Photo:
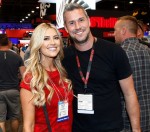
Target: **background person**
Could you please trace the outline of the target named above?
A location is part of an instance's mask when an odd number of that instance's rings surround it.
[[[20,103],[19,88],[19,84],[18,71],[20,71],[21,75],[22,76],[25,69],[23,61],[20,56],[10,50],[11,43],[10,42],[6,34],[0,34],[0,127],[2,130],[4,132],[6,131],[5,124],[6,120],[10,120],[11,125],[10,123],[11,131],[14,132],[18,132],[19,125],[20,111]]]
[[[128,59],[125,53],[120,46],[108,41],[103,40],[99,38],[95,38],[91,33],[90,28],[90,21],[88,16],[86,12],[83,7],[74,3],[72,3],[65,6],[63,15],[65,28],[74,42],[74,44],[69,47],[64,49],[65,51],[65,56],[63,62],[69,76],[72,81],[74,89],[74,93],[77,98],[74,98],[73,107],[74,116],[73,121],[73,132],[118,132],[122,129],[123,125],[121,104],[120,95],[120,86],[125,98],[127,110],[129,115],[132,126],[132,130],[135,132],[140,132],[140,117],[139,106],[133,83],[132,75]]]
[[[139,20],[137,21],[138,23],[137,36],[137,37],[139,40],[139,42],[149,47],[150,47],[150,43],[149,45],[148,40],[145,36],[144,38],[144,33],[146,30],[145,24],[141,21]]]
[[[140,106],[141,116],[141,124],[142,132],[149,132],[150,130],[150,49],[146,46],[140,43],[138,38],[136,37],[137,35],[138,24],[137,19],[131,16],[122,16],[124,17],[120,17],[116,23],[114,29],[115,29],[114,34],[116,43],[119,43],[121,46],[125,51],[129,59],[130,64],[133,72],[133,76],[134,82],[135,87],[139,102]],[[122,100],[123,106],[124,127],[124,131],[131,132],[132,132],[131,126],[128,115],[126,112],[124,101],[125,100]]]
[[[48,128],[46,122],[46,120],[43,109],[44,104],[46,104],[48,115],[52,132],[71,132],[72,126],[72,104],[73,94],[72,90],[71,81],[67,79],[65,69],[61,66],[61,61],[63,57],[62,41],[59,33],[56,28],[50,24],[43,23],[36,27],[32,35],[30,42],[30,56],[25,62],[26,69],[23,80],[21,84],[21,99],[23,114],[23,130],[25,131],[44,132],[48,132]]]

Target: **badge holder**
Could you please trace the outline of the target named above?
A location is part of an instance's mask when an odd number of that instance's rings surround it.
[[[66,101],[59,101],[58,104],[58,117],[57,122],[61,122],[69,119],[68,112],[68,102]]]
[[[93,105],[93,95],[91,94],[78,94],[78,108],[77,112],[83,114],[94,114]]]

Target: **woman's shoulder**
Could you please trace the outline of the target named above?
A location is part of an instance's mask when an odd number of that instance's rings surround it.
[[[30,87],[30,83],[32,78],[32,74],[31,73],[27,73],[23,79],[20,84],[20,88],[25,88],[23,89],[31,90]]]

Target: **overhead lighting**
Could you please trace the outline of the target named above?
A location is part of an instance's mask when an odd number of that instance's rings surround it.
[[[133,1],[131,0],[129,2],[129,4],[133,4]]]
[[[32,10],[31,13],[34,13],[36,11]]]
[[[115,5],[114,8],[117,9],[118,9],[118,5]]]
[[[101,1],[103,0],[95,0],[96,2],[96,3]]]

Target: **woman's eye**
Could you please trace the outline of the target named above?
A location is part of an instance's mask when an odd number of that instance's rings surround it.
[[[58,37],[54,37],[54,39],[58,40],[60,38]]]
[[[49,38],[44,38],[44,40],[49,40]]]

